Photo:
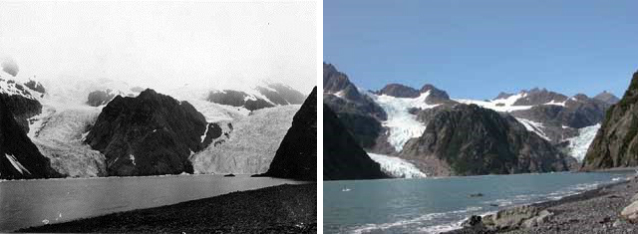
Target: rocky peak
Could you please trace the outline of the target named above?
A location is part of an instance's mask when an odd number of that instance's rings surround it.
[[[497,97],[493,100],[502,99],[506,99],[514,95],[514,94],[502,92],[500,93],[499,93]]]
[[[616,104],[616,103],[621,100],[618,97],[611,93],[606,91],[603,91],[603,92],[595,96],[594,99],[604,102],[611,105]]]
[[[317,88],[315,87],[294,117],[292,125],[286,134],[279,147],[275,155],[268,171],[265,175],[274,177],[287,178],[308,181],[316,181],[317,179],[317,122]]]
[[[419,96],[420,92],[417,90],[411,87],[400,84],[392,83],[394,84],[389,84],[387,85],[378,92],[378,94],[382,94],[401,98],[415,98]]]
[[[534,89],[527,91],[523,90],[521,93],[526,95],[521,98],[514,103],[515,106],[521,106],[540,105],[552,102],[565,102],[568,98],[567,96],[552,91],[548,91],[547,89],[534,88]]]
[[[441,90],[430,84],[426,84],[421,88],[420,92],[422,93],[429,92],[429,95],[426,101],[426,103],[431,104],[439,104],[441,103],[450,101],[450,98],[446,91]]]
[[[206,143],[210,143],[217,131],[210,130],[219,128],[215,124],[208,124],[203,115],[187,102],[180,102],[167,95],[160,94],[148,88],[136,97],[127,97],[117,96],[104,107],[97,120],[87,136],[85,142],[106,156],[107,173],[112,176],[131,176],[188,173],[193,173],[193,168],[188,158],[192,152],[198,152],[206,147]]]

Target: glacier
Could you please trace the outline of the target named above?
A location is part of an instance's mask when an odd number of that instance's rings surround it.
[[[409,108],[431,109],[439,105],[430,105],[425,102],[430,92],[428,91],[415,98],[401,98],[385,95],[379,95],[367,94],[373,97],[378,104],[383,108],[387,115],[387,120],[382,122],[383,126],[389,129],[389,133],[388,142],[394,147],[397,152],[400,152],[407,141],[413,138],[420,137],[426,129],[426,125],[418,121],[415,115],[409,113]]]
[[[34,117],[29,120],[31,129],[28,134],[29,137],[38,148],[43,155],[50,159],[52,168],[62,174],[72,177],[93,177],[106,175],[105,156],[98,151],[94,150],[87,145],[83,141],[89,127],[94,124],[101,110],[99,107],[81,106],[68,106],[64,109],[60,109],[48,105],[44,105],[42,114]]]
[[[568,147],[570,155],[577,159],[580,163],[583,161],[590,146],[596,136],[597,133],[601,126],[601,124],[590,126],[579,129],[579,135],[575,137],[567,139],[569,143]]]
[[[382,171],[391,176],[397,178],[404,178],[408,179],[417,178],[425,178],[428,176],[422,172],[415,166],[411,163],[403,159],[396,157],[372,153],[368,153],[371,159],[380,164]]]
[[[190,159],[194,167],[195,173],[204,174],[225,174],[229,173],[240,174],[250,174],[265,173],[268,169],[273,158],[280,144],[288,130],[292,125],[292,120],[294,116],[299,109],[301,105],[288,105],[262,109],[254,111],[248,116],[239,118],[232,123],[232,130],[227,138],[211,144],[205,150],[195,153]],[[225,128],[228,124],[221,124],[222,128],[226,132]]]

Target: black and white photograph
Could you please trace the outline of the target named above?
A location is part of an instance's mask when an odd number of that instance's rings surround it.
[[[180,1],[168,2],[72,1],[53,2],[2,1],[0,7],[0,232],[41,233],[317,233],[317,129],[318,11],[321,1]]]

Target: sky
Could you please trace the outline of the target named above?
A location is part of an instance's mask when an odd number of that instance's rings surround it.
[[[591,0],[424,0],[381,0],[324,0],[324,62],[332,63],[341,71],[347,74],[353,83],[362,88],[376,90],[389,83],[399,83],[418,88],[428,82],[446,91],[454,98],[491,99],[501,92],[515,92],[536,87],[544,88],[570,95],[582,93],[592,96],[607,90],[621,97],[626,90],[633,74],[638,68],[638,19],[634,11],[638,8],[638,0],[599,1]]]
[[[107,79],[123,81],[134,86],[157,88],[166,88],[193,85],[201,87],[221,88],[239,85],[252,85],[264,80],[284,83],[304,93],[309,93],[316,84],[317,42],[316,2],[259,2],[255,1],[233,2],[12,2],[1,1],[0,6],[0,56],[13,58],[20,67],[20,77],[36,75],[37,79],[53,79],[73,77],[77,79]]]

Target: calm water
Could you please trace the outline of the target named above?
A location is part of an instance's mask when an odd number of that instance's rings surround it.
[[[324,182],[324,233],[436,233],[457,229],[462,221],[471,215],[481,215],[512,206],[556,199],[624,179],[635,172],[613,172],[608,173],[572,173],[526,174],[518,175],[461,177],[433,179],[357,181],[346,181]],[[483,197],[470,198],[470,194],[483,193]]]
[[[0,232],[5,232],[36,225],[43,225],[43,219],[53,223],[123,211],[161,206],[191,200],[210,197],[236,191],[249,190],[283,184],[297,184],[301,182],[263,177],[253,178],[246,175],[239,175],[235,177],[225,177],[217,175],[183,175],[181,176],[132,177],[117,177],[73,179],[34,180],[22,181],[0,181]]]

